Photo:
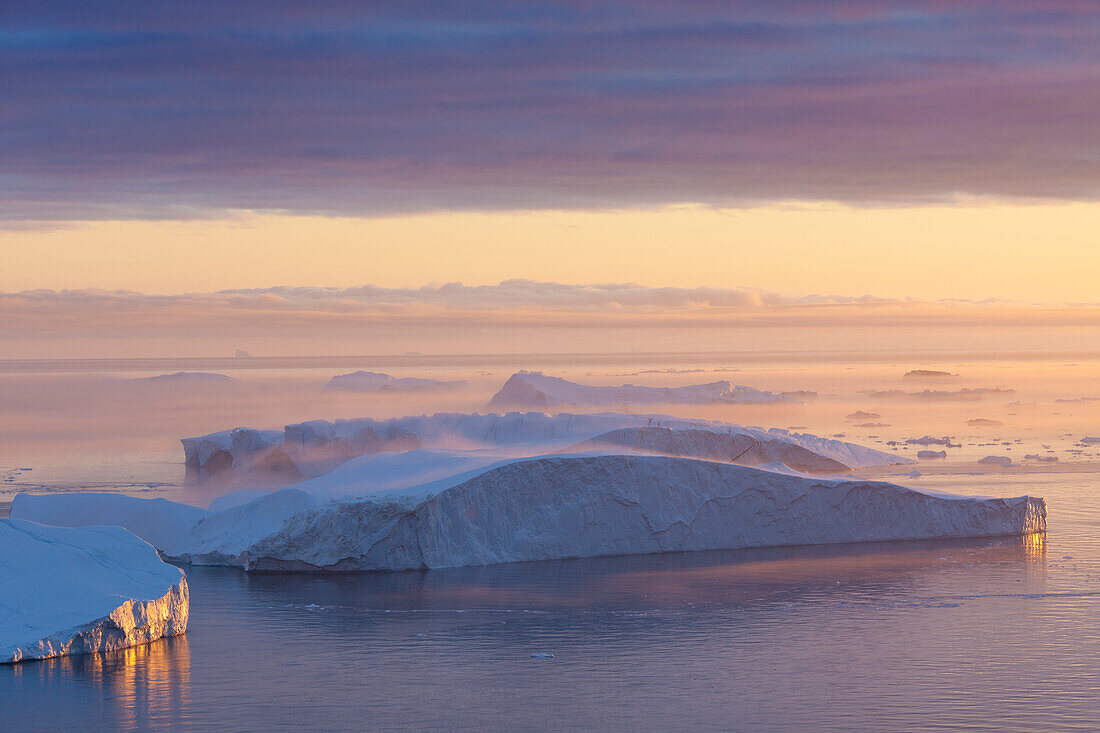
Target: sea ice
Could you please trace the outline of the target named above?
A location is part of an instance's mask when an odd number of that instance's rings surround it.
[[[1011,457],[1005,456],[997,456],[991,455],[980,458],[978,463],[1000,465],[1011,465],[1012,461]]]
[[[163,562],[151,545],[119,526],[57,527],[12,518],[0,520],[0,664],[72,654],[112,651],[185,632],[189,613],[189,594],[185,578],[181,570]]]

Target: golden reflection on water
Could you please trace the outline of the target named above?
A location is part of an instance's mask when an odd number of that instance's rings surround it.
[[[40,683],[55,682],[85,684],[112,701],[115,712],[114,727],[119,730],[140,730],[185,718],[190,708],[190,652],[186,635],[180,635],[110,653],[65,656],[13,665],[14,677],[19,681],[36,675]]]
[[[1022,536],[1021,541],[1023,547],[1026,565],[1026,571],[1028,575],[1034,575],[1045,574],[1046,570],[1047,548],[1047,536],[1046,531]]]

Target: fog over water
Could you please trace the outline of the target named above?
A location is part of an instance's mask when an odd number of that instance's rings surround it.
[[[1100,432],[1100,355],[1042,358],[912,352],[858,357],[824,354],[633,354],[609,356],[409,357],[384,363],[346,358],[336,363],[251,360],[49,363],[0,365],[0,514],[15,493],[108,490],[204,505],[227,488],[186,484],[179,438],[243,425],[275,428],[313,418],[385,417],[441,411],[481,411],[511,373],[523,367],[585,383],[675,386],[725,380],[766,390],[818,392],[802,404],[627,407],[634,412],[663,412],[830,435],[914,458],[922,448],[946,449],[948,458],[858,473],[919,488],[992,496],[1038,495],[1048,501],[1049,530],[1045,538],[896,543],[611,558],[388,574],[311,575],[247,574],[231,569],[188,567],[193,617],[188,635],[115,654],[0,667],[0,706],[19,731],[60,728],[291,730],[307,719],[316,730],[415,729],[737,728],[761,730],[905,730],[967,727],[974,730],[1090,730],[1100,721],[1100,676],[1093,663],[1100,650],[1100,447],[1079,442]],[[329,377],[360,368],[409,377],[467,380],[469,390],[440,394],[360,394],[322,390]],[[235,381],[142,380],[179,370],[219,372]],[[923,436],[950,437],[958,449],[905,443]],[[1011,467],[978,463],[986,455],[1010,456]],[[1025,460],[1025,454],[1058,457],[1058,462]],[[903,376],[914,369],[947,374]]]

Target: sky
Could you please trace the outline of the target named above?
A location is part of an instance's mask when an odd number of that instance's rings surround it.
[[[563,286],[635,285],[659,309],[663,288],[772,293],[808,309],[807,298],[928,303],[931,312],[960,301],[1009,303],[997,313],[1042,306],[1044,313],[1086,312],[1100,302],[1095,283],[1100,272],[1100,17],[1094,2],[1068,0],[775,2],[480,1],[153,3],[7,0],[0,9],[0,334],[43,334],[25,309],[45,290],[52,308],[78,308],[92,292],[123,290],[213,308],[225,290],[287,287],[345,289],[371,285],[388,292],[458,283],[474,288],[521,280]],[[534,308],[541,302],[528,288],[497,308]],[[768,299],[737,305],[751,310],[781,307]],[[602,313],[613,319],[623,306],[605,301]]]

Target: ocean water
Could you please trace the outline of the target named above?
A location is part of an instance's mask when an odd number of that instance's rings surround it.
[[[809,429],[873,445],[923,435],[955,435],[962,445],[945,460],[860,473],[909,485],[974,495],[1040,495],[1048,501],[1049,532],[1043,537],[865,544],[592,559],[405,573],[328,575],[248,574],[233,569],[186,568],[193,599],[189,633],[124,652],[0,666],[0,730],[589,730],[916,731],[1100,730],[1100,461],[1078,439],[1100,432],[1092,401],[1076,401],[1094,387],[1088,365],[1068,367],[1053,387],[1045,365],[952,365],[955,371],[984,372],[972,383],[986,385],[1003,369],[1007,392],[963,403],[868,394],[859,390],[900,384],[896,365],[768,365],[736,382],[817,388],[823,396],[812,405],[772,415],[771,424]],[[0,455],[4,493],[111,490],[204,503],[207,495],[184,483],[172,425],[195,427],[208,402],[181,410],[177,421],[141,412],[149,402],[164,406],[164,395],[120,398],[116,383],[105,390],[103,420],[119,427],[104,438],[81,428],[61,433],[48,405],[38,435],[19,437],[27,451]],[[303,407],[295,392],[249,385],[258,399],[278,393],[288,413]],[[883,427],[857,428],[845,417],[855,407],[880,414]],[[975,462],[984,454],[1012,455],[1019,465],[1004,469]],[[1024,453],[1058,455],[1058,463],[1024,462]],[[362,415],[407,405],[350,405]],[[973,417],[997,420],[1000,427],[966,427]],[[147,418],[145,436],[124,421]],[[242,398],[235,409],[267,411]],[[708,379],[693,373],[680,376],[681,384]],[[902,444],[898,455],[913,455],[917,446]]]

